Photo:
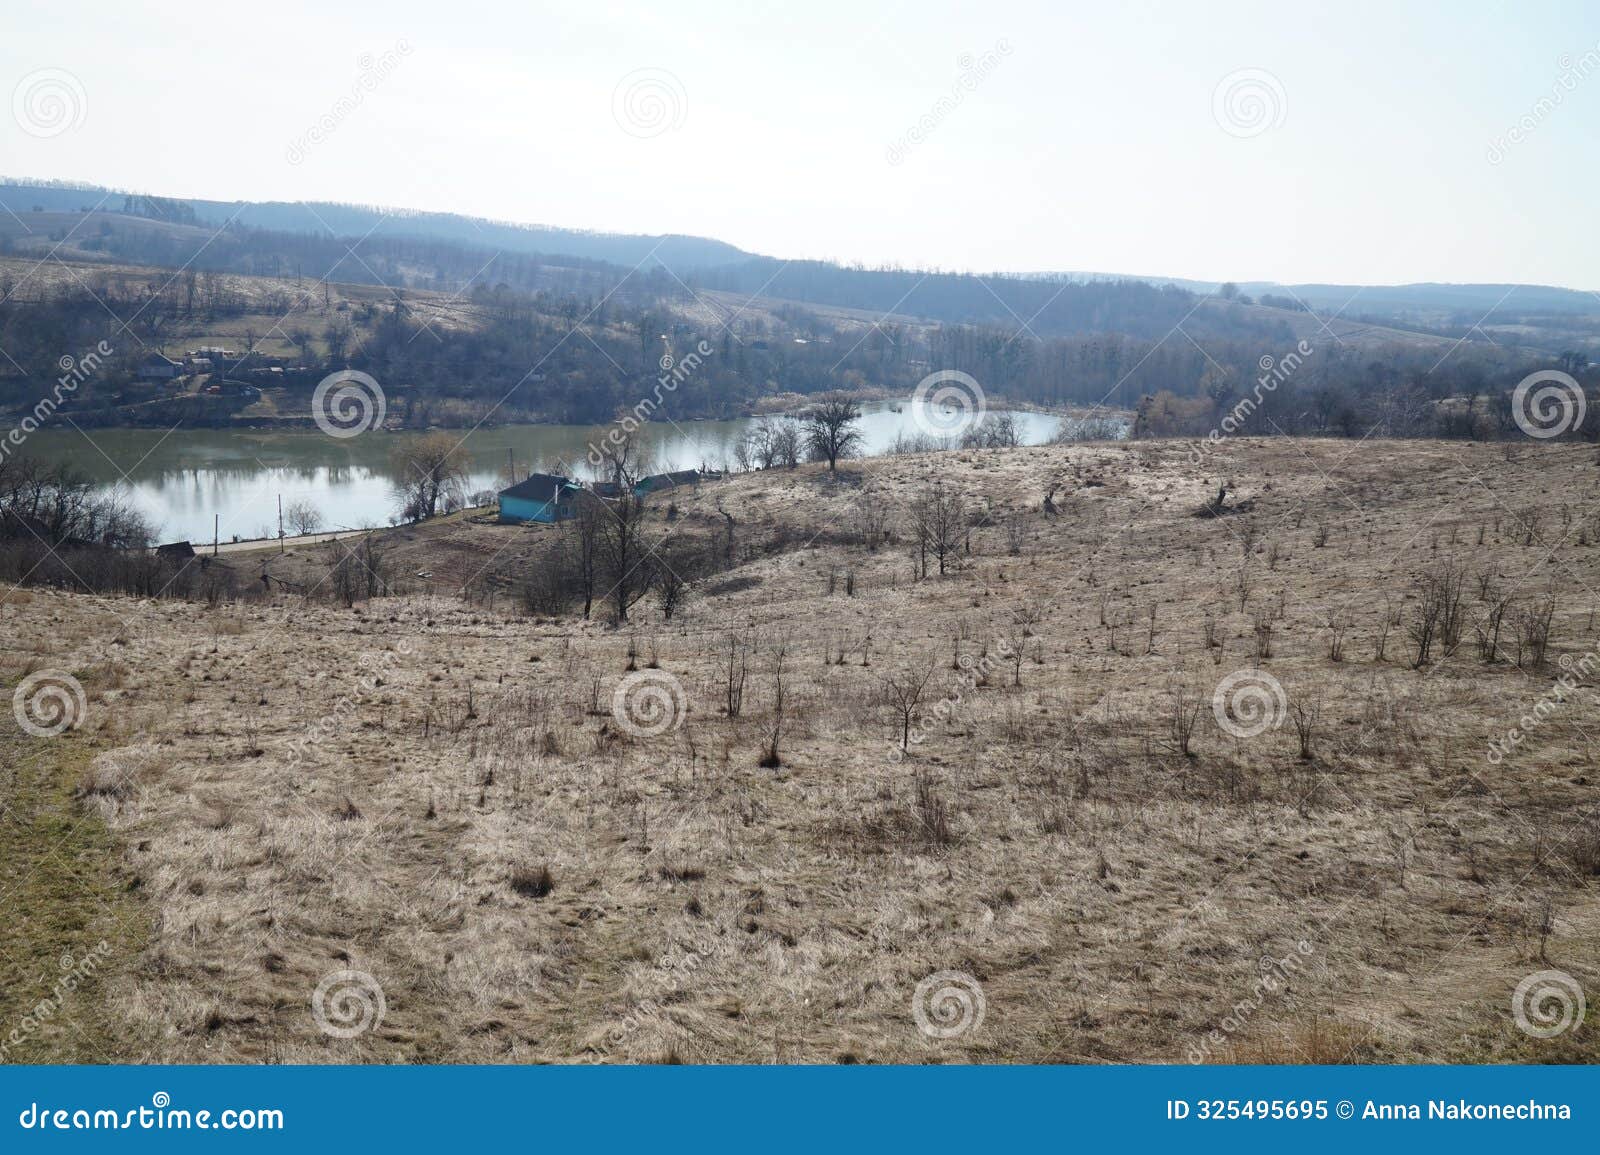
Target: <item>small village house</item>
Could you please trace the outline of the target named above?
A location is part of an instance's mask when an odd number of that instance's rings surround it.
[[[702,480],[718,476],[693,469],[651,475],[641,479],[634,485],[633,491],[636,496],[643,497],[660,491],[688,487],[698,487]]]
[[[576,516],[578,502],[584,491],[580,485],[569,478],[535,472],[522,481],[500,492],[498,496],[499,517],[502,522],[514,524],[532,522],[548,523]]]
[[[182,363],[152,350],[137,363],[137,376],[142,380],[160,380],[171,379],[185,372]]]

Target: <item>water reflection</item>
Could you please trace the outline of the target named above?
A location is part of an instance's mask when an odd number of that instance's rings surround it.
[[[217,516],[223,541],[275,533],[280,496],[285,507],[307,500],[321,512],[329,529],[389,524],[395,513],[389,458],[397,440],[420,434],[375,432],[342,441],[318,433],[210,430],[44,429],[28,438],[26,455],[50,461],[65,461],[107,485],[114,485],[160,528],[160,539],[210,540]],[[472,490],[494,490],[509,454],[520,466],[587,477],[586,446],[603,438],[607,427],[528,425],[481,429],[466,435]],[[654,469],[729,468],[735,460],[734,447],[752,421],[653,423],[647,428]],[[866,406],[861,422],[865,454],[878,455],[923,430],[911,401]],[[1041,444],[1055,435],[1064,420],[1053,414],[1013,412],[1023,444]]]

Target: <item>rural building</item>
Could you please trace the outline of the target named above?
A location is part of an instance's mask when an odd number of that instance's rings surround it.
[[[697,487],[702,480],[718,476],[691,469],[647,476],[636,483],[633,491],[636,496],[645,496],[656,492],[684,487]]]
[[[551,522],[575,516],[582,487],[569,478],[546,474],[535,473],[498,494],[499,519],[506,523]]]
[[[157,352],[152,351],[139,361],[137,368],[137,376],[141,379],[151,380],[160,379],[170,379],[180,375],[184,371],[182,363],[167,357]]]

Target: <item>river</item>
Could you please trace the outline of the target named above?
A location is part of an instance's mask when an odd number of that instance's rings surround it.
[[[160,540],[211,541],[215,516],[222,541],[273,536],[277,531],[278,505],[308,500],[322,515],[327,529],[390,525],[395,512],[389,457],[397,441],[420,433],[372,431],[342,440],[316,431],[93,429],[45,428],[33,433],[18,454],[49,462],[65,461],[116,492],[149,518]],[[608,427],[510,424],[466,433],[465,445],[471,460],[470,492],[495,489],[509,450],[520,467],[592,477],[585,459],[588,444],[600,440]],[[647,427],[653,469],[723,468],[733,462],[733,446],[752,422],[747,419],[721,422],[653,423]],[[860,427],[866,456],[884,454],[901,438],[913,438],[933,425],[926,410],[910,401],[864,405]],[[1040,444],[1052,438],[1066,417],[1018,410],[1013,415],[1024,444]]]

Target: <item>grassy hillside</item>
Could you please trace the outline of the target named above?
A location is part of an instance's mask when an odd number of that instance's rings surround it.
[[[1202,468],[1173,443],[943,453],[743,476],[650,502],[646,532],[658,550],[725,542],[726,514],[736,522],[731,567],[697,584],[669,621],[647,600],[627,628],[523,612],[514,591],[561,529],[454,523],[392,539],[390,558],[434,587],[341,610],[318,598],[211,606],[36,593],[2,603],[20,652],[77,671],[114,656],[119,680],[88,689],[96,756],[78,807],[105,822],[159,921],[135,968],[107,1004],[166,1061],[1223,1061],[1595,1061],[1594,1022],[1543,1040],[1517,1029],[1510,998],[1525,976],[1558,969],[1595,988],[1600,848],[1590,691],[1600,570],[1592,448],[1275,439],[1225,441]],[[964,505],[945,575],[915,579],[908,511],[938,483]],[[985,1013],[944,1037],[919,1029],[914,1007],[930,977],[952,970]],[[1433,578],[1459,577],[1458,641],[1417,664],[1414,633]],[[1572,671],[1583,685],[1496,760],[1490,748]],[[464,603],[456,591],[497,566],[512,582],[501,596]],[[349,985],[351,1031],[323,1029],[330,982]],[[905,686],[926,677],[902,753]],[[1548,611],[1549,649],[1538,658],[1526,633]],[[1197,517],[1223,480],[1231,485],[1223,516]],[[1499,602],[1508,604],[1499,639],[1475,640]]]

